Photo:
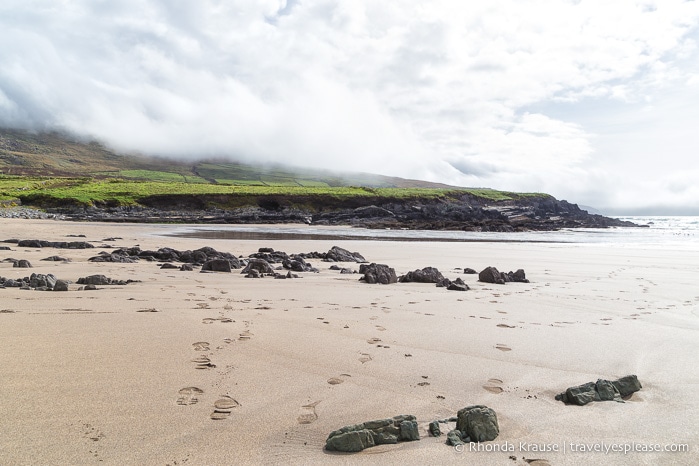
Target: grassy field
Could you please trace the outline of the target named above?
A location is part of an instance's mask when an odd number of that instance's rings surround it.
[[[180,176],[181,181],[147,181],[116,178],[105,179],[81,178],[57,178],[23,177],[0,175],[0,200],[21,199],[23,204],[48,205],[90,205],[106,203],[110,205],[136,205],[143,199],[153,196],[199,196],[214,195],[235,198],[256,198],[262,196],[319,197],[332,199],[372,197],[386,200],[425,199],[432,199],[440,197],[455,197],[467,194],[491,201],[501,201],[531,196],[542,196],[537,193],[514,193],[484,189],[389,188],[306,186],[292,185],[285,186],[275,185],[261,185],[197,183],[188,183]]]

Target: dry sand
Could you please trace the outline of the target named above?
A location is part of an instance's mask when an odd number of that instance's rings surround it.
[[[699,372],[695,363],[699,348],[699,252],[553,244],[202,240],[161,236],[173,227],[1,219],[0,237],[65,241],[68,234],[84,234],[97,250],[13,249],[0,252],[0,258],[30,259],[34,269],[17,269],[0,262],[0,276],[19,278],[36,271],[71,280],[98,273],[112,278],[142,280],[126,286],[104,286],[98,291],[42,292],[0,288],[0,464],[152,464],[157,465],[278,464],[699,464]],[[335,244],[363,254],[369,261],[390,264],[398,273],[433,265],[450,278],[462,277],[473,289],[462,294],[426,284],[364,285],[357,277],[328,270],[329,264],[311,260],[321,271],[296,280],[246,279],[239,274],[185,272],[159,269],[155,263],[101,264],[86,262],[113,235],[123,238],[108,245],[155,249],[166,246],[182,250],[209,246],[241,256],[267,246],[290,253],[326,251]],[[324,453],[326,434],[340,426],[399,414],[415,414],[420,422],[421,441],[372,448],[353,455]],[[426,434],[428,421],[453,416],[459,408],[484,403],[497,412],[501,433],[493,444],[515,452],[458,452]],[[636,373],[644,388],[625,403],[595,403],[582,407],[563,405],[552,397],[570,385]],[[571,444],[689,444],[689,453],[571,453]],[[531,284],[488,285],[460,272],[465,266],[480,270],[490,264],[504,271],[525,268]],[[567,452],[522,451],[520,442],[533,443]],[[73,260],[69,263],[44,262],[39,259],[58,254]]]

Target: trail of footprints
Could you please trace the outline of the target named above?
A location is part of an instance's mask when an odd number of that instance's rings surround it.
[[[213,409],[210,415],[211,420],[224,420],[231,416],[234,409],[240,406],[239,402],[228,394],[219,397],[213,404]],[[198,403],[200,399],[206,393],[201,388],[194,386],[181,388],[178,392],[178,396],[176,401],[177,405],[184,406],[190,406]],[[194,364],[194,368],[198,370],[208,370],[218,367],[212,361],[209,354],[200,354],[191,360]],[[249,330],[250,325],[250,321],[244,321],[245,329],[238,336],[238,338],[226,338],[222,341],[226,344],[230,344],[236,341],[249,341],[254,334]],[[191,344],[193,351],[200,353],[205,353],[211,351],[211,343],[204,341],[198,341]],[[235,321],[229,318],[222,316],[217,317],[202,319],[202,324],[227,323],[234,323]],[[315,403],[304,408],[308,410],[314,409]],[[216,346],[217,350],[224,349],[226,345]],[[204,305],[199,308],[207,308]],[[345,377],[344,373],[339,377]]]

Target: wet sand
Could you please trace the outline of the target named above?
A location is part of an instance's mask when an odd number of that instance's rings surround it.
[[[11,279],[46,272],[71,281],[93,274],[142,282],[87,291],[48,292],[0,289],[0,393],[0,464],[503,464],[696,464],[699,460],[699,377],[695,362],[699,347],[699,252],[567,244],[333,241],[327,240],[212,240],[164,236],[173,226],[84,223],[2,219],[0,238],[70,241],[67,235],[83,234],[97,249],[75,250],[12,248],[0,257],[30,260],[33,269],[18,269],[0,262],[0,275]],[[264,246],[291,253],[326,251],[335,244],[363,254],[369,261],[388,264],[399,273],[434,265],[448,278],[461,277],[472,289],[456,293],[428,284],[369,285],[358,282],[359,275],[342,275],[321,261],[309,261],[321,271],[296,280],[248,279],[239,274],[186,272],[162,269],[152,262],[129,264],[91,263],[86,260],[102,250],[138,245],[144,250],[170,247],[182,250],[206,246],[245,256]],[[372,448],[358,454],[328,454],[322,447],[329,432],[341,426],[399,414],[415,414],[420,424],[421,441]],[[427,424],[475,403],[494,408],[500,425],[499,452],[459,452],[427,434]],[[595,403],[582,407],[563,405],[552,397],[567,387],[602,378],[612,379],[636,373],[644,387],[625,403]],[[691,452],[573,453],[570,444],[604,444],[689,444]],[[490,265],[506,271],[524,268],[531,283],[485,284],[462,272],[465,266],[480,270]],[[69,258],[69,263],[40,261],[53,254]],[[530,444],[567,451],[523,451]]]

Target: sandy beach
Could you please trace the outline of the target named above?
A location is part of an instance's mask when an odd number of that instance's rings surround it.
[[[0,276],[17,279],[38,272],[74,281],[98,273],[117,280],[140,280],[124,286],[99,286],[97,291],[79,291],[75,282],[66,293],[0,288],[0,464],[232,465],[237,464],[486,464],[501,465],[648,464],[699,464],[699,372],[695,363],[699,348],[699,251],[576,244],[246,240],[209,240],[164,236],[174,226],[88,223],[0,219],[0,240],[13,238],[69,241],[68,235],[83,235],[96,249],[21,248],[7,242],[0,258],[27,259],[34,268],[13,268],[12,262],[0,262]],[[239,273],[201,273],[159,268],[155,262],[91,263],[86,260],[100,251],[139,245],[142,250],[166,247],[184,250],[206,246],[245,257],[264,246],[291,253],[329,250],[334,245],[359,252],[371,262],[389,264],[399,274],[433,265],[449,278],[461,277],[472,289],[455,293],[429,284],[369,285],[358,281],[359,275],[329,270],[330,263],[310,260],[321,273],[305,273],[295,280],[247,279]],[[344,425],[414,413],[420,425],[421,441],[378,446],[353,455],[324,452],[326,435]],[[455,416],[458,409],[480,403],[496,411],[501,433],[493,443],[503,451],[458,451],[426,433],[429,421]],[[612,379],[635,373],[644,387],[624,403],[599,402],[580,407],[564,405],[553,397],[568,387],[603,378]],[[531,283],[486,284],[462,272],[466,266],[480,271],[488,265],[503,271],[524,269]],[[670,448],[677,444],[688,444],[690,452],[580,452],[579,444]],[[40,259],[57,254],[71,262],[47,262]]]

